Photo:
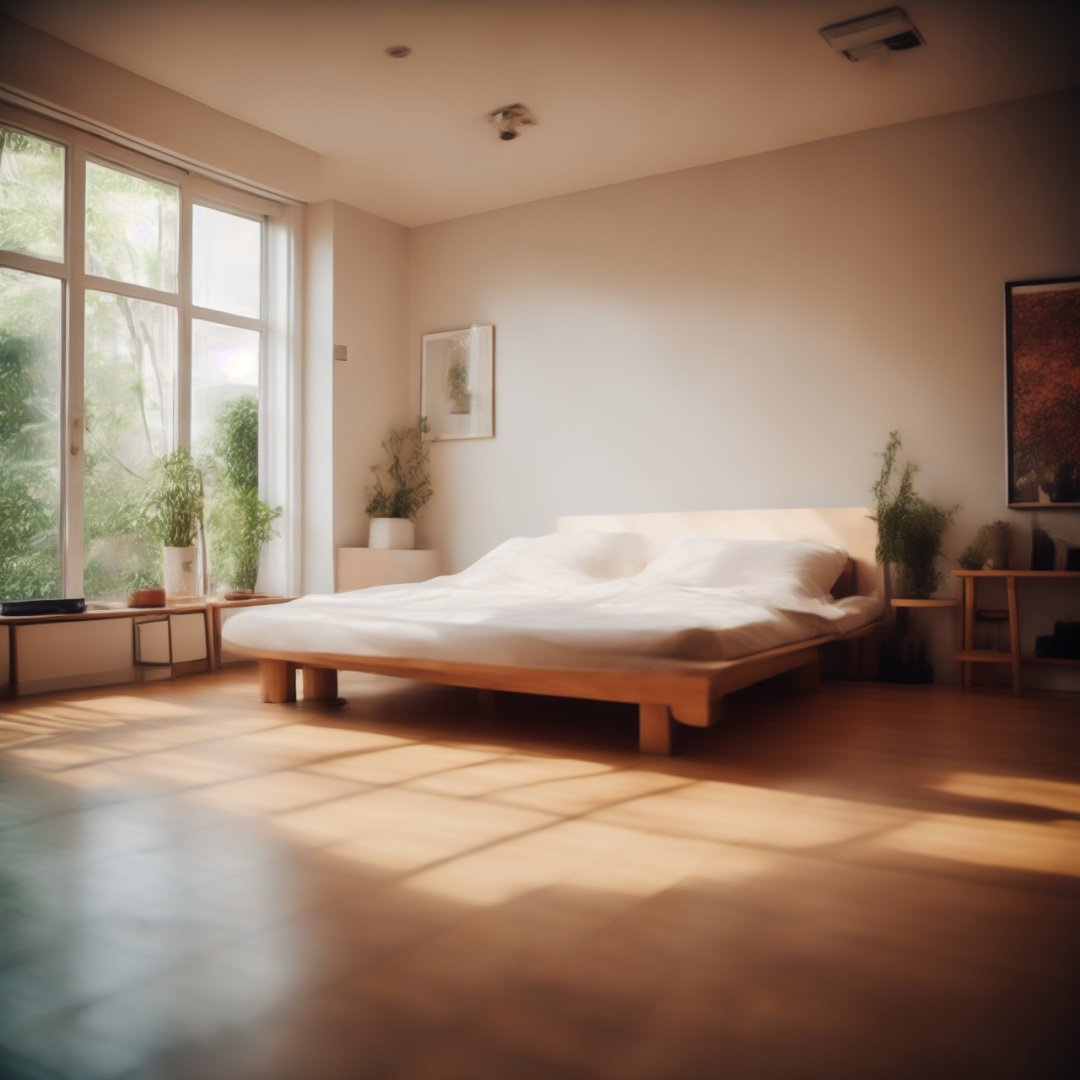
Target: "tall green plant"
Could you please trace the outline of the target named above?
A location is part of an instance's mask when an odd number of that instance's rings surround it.
[[[273,523],[282,513],[281,508],[274,508],[258,495],[258,400],[253,393],[225,402],[216,417],[213,441],[213,475],[218,490],[210,518],[213,561],[223,569],[225,578],[232,589],[252,591],[256,586],[263,545],[275,536]]]
[[[203,517],[204,503],[204,489],[203,472],[195,463],[188,447],[181,447],[158,458],[154,464],[153,473],[144,504],[144,518],[151,531],[168,547],[187,547],[194,544]]]
[[[366,511],[369,516],[414,520],[432,496],[433,490],[430,477],[429,448],[423,437],[430,430],[426,417],[420,416],[414,426],[402,429],[393,429],[381,445],[387,456],[388,464],[370,466],[376,482],[370,490]]]
[[[907,461],[896,479],[897,456],[902,446],[898,430],[890,433],[883,453],[881,474],[871,488],[875,501],[875,513],[871,516],[878,524],[877,560],[893,568],[894,590],[900,597],[927,598],[939,586],[941,576],[935,565],[935,559],[940,554],[941,540],[958,507],[946,511],[936,507],[914,491],[914,476],[918,467]]]

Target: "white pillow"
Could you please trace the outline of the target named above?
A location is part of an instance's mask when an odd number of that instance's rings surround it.
[[[675,585],[705,587],[733,587],[772,583],[789,585],[811,595],[827,594],[845,567],[849,556],[844,551],[815,543],[779,540],[751,540],[710,537],[684,537],[674,541],[640,573],[637,580]]]
[[[549,534],[537,537],[517,537],[503,542],[462,573],[471,574],[506,573],[541,584],[550,580],[582,577],[601,580],[634,576],[647,564],[650,553],[650,544],[642,534],[625,532],[574,532]]]

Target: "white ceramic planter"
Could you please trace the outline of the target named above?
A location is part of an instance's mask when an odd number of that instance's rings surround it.
[[[413,549],[415,545],[415,533],[414,524],[411,520],[394,518],[371,518],[370,522],[368,547],[372,548],[389,549]]]
[[[164,547],[163,551],[164,585],[168,602],[197,596],[196,554],[197,550],[195,546],[187,547]]]

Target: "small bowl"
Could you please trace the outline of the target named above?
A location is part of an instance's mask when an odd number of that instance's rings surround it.
[[[133,591],[128,598],[128,606],[133,608],[150,607],[164,607],[166,603],[166,594],[164,588],[145,588]]]

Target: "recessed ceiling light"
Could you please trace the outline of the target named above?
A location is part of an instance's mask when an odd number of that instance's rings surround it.
[[[405,58],[411,55],[412,51],[410,47],[403,45],[396,45],[387,48],[385,51],[386,55],[398,59]]]
[[[904,51],[921,46],[925,40],[901,7],[891,7],[881,11],[829,25],[821,29],[820,33],[833,49],[850,61],[858,61],[874,54],[889,51]]]

